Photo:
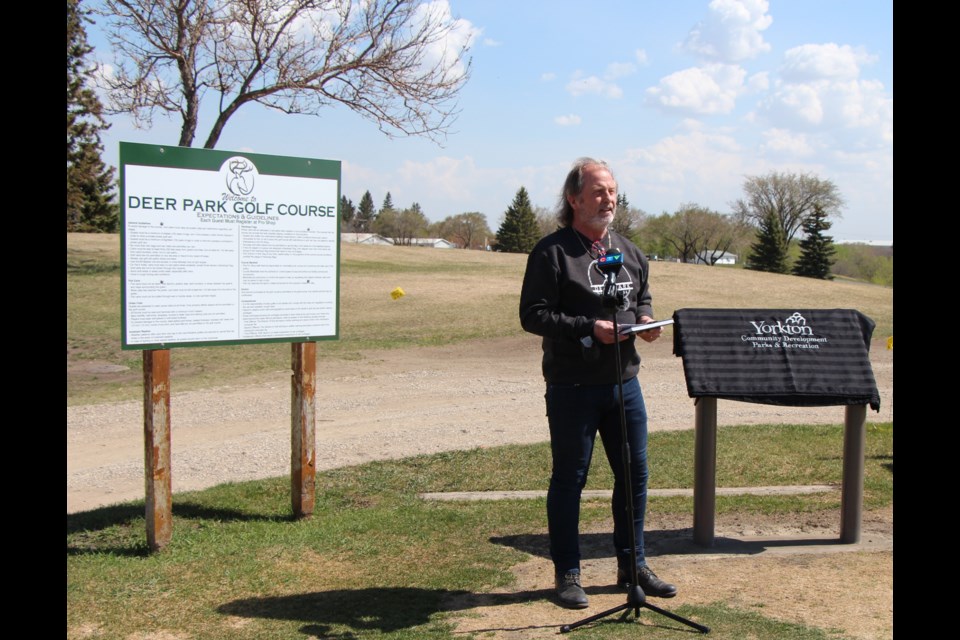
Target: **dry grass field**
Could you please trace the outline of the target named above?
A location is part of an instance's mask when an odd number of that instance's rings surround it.
[[[343,244],[341,248],[340,340],[319,343],[320,357],[351,360],[370,350],[441,345],[473,340],[523,335],[516,314],[526,255],[520,254]],[[117,234],[67,234],[68,289],[67,300],[67,356],[68,400],[69,404],[133,398],[139,396],[139,352],[120,350],[120,240]],[[884,339],[893,333],[893,289],[855,282],[825,281],[732,268],[662,262],[652,262],[650,280],[657,317],[668,318],[679,308],[855,308],[876,321],[875,339]],[[288,368],[289,352],[283,344],[177,349],[172,363],[180,389],[206,388],[249,375]],[[400,286],[407,294],[395,301],[389,292]]]

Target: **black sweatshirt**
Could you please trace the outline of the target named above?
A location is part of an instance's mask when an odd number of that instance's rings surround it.
[[[542,238],[529,254],[520,299],[519,315],[522,327],[528,332],[542,336],[543,360],[542,367],[545,380],[552,384],[609,384],[617,382],[614,346],[596,343],[588,349],[580,339],[592,335],[595,320],[613,318],[601,303],[603,276],[594,266],[595,261],[588,250],[590,240],[569,226]],[[641,316],[653,317],[648,281],[649,270],[646,257],[631,241],[611,230],[609,234],[609,248],[622,250],[624,264],[616,279],[618,288],[628,293],[626,310],[617,311],[618,324],[638,323]],[[632,334],[627,340],[619,342],[623,381],[636,376],[639,370],[640,357],[635,348],[635,338]]]

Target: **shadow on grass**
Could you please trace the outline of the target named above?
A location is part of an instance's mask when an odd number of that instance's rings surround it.
[[[80,275],[87,275],[109,273],[120,272],[120,263],[105,263],[90,261],[77,260],[71,261],[68,257],[66,268],[67,274]]]
[[[557,603],[554,589],[540,589],[511,593],[476,593],[435,589],[391,587],[378,589],[335,590],[275,597],[250,598],[231,601],[217,608],[218,613],[231,616],[300,622],[305,624],[299,630],[306,635],[327,640],[338,639],[355,639],[371,632],[387,633],[413,629],[432,623],[445,623],[435,618],[437,614],[476,610],[482,607],[512,605],[547,600]],[[557,629],[570,623],[571,612],[558,608],[555,624],[500,626],[469,630],[470,635],[500,632],[518,632],[537,629]],[[624,593],[622,589],[611,586],[588,587],[584,590],[590,595]],[[661,621],[651,626],[687,631],[691,630]]]
[[[713,546],[705,547],[693,542],[693,528],[647,531],[644,535],[645,557],[652,558],[662,555],[707,555],[718,554],[755,555],[771,549],[786,547],[805,547],[843,544],[839,537],[783,538],[772,537],[759,540],[743,540],[721,536],[715,537]],[[490,542],[513,548],[531,555],[549,558],[549,540],[547,534],[532,534],[495,537],[490,538]],[[612,534],[607,533],[580,534],[581,558],[586,559],[613,558]]]
[[[78,555],[88,553],[105,553],[123,556],[145,556],[151,554],[145,542],[145,506],[143,502],[130,502],[67,515],[67,555]],[[212,507],[189,502],[173,503],[173,518],[198,521],[207,520],[220,523],[260,521],[275,522],[294,522],[293,514],[279,515],[268,515],[249,513],[237,510]],[[108,535],[106,530],[116,530],[114,534]],[[130,544],[123,544],[128,539]]]
[[[305,623],[300,632],[319,638],[352,638],[367,631],[391,632],[418,627],[433,622],[435,614],[475,609],[480,607],[514,604],[552,597],[552,590],[538,590],[507,594],[477,594],[464,591],[399,587],[348,589],[273,597],[249,598],[231,601],[217,608],[218,613],[241,617],[295,621]],[[530,626],[522,629],[542,628]]]
[[[529,534],[495,537],[490,538],[490,542],[513,548],[531,555],[549,558],[549,539],[547,534]],[[655,557],[666,552],[664,547],[669,546],[676,540],[692,539],[692,528],[674,529],[649,530],[644,532],[644,548],[646,557]],[[580,538],[581,558],[585,560],[614,557],[614,550],[611,533],[581,533]]]
[[[892,474],[893,472],[893,455],[876,455],[874,456],[868,456],[867,459],[876,460],[882,460],[887,462],[881,462],[881,466]]]

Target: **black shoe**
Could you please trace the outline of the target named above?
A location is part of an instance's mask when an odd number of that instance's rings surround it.
[[[639,585],[646,596],[650,596],[667,598],[674,597],[677,593],[677,587],[658,578],[654,572],[645,565],[638,568],[638,577]],[[628,586],[632,577],[630,571],[624,567],[619,567],[617,575],[617,586],[623,588]]]
[[[563,574],[559,573],[555,574],[555,583],[557,596],[561,605],[570,608],[586,608],[588,604],[587,596],[581,586],[580,576],[579,572],[570,571]]]

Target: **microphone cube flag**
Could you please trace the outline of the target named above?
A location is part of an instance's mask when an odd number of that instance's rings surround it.
[[[404,289],[397,287],[389,293],[393,299],[396,300],[405,295]]]

